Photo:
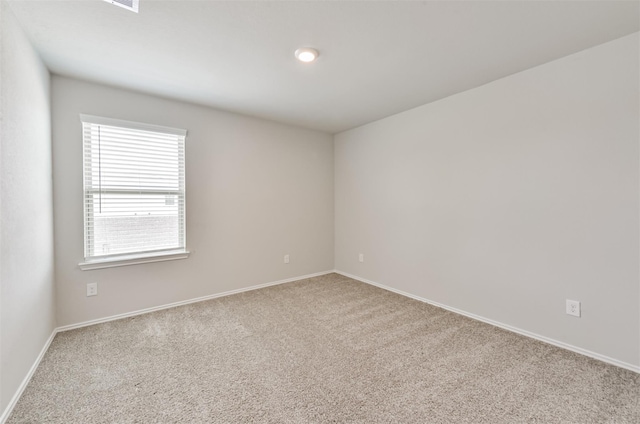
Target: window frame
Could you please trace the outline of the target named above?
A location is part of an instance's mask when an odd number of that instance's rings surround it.
[[[186,246],[186,142],[187,130],[162,126],[84,114],[79,114],[82,128],[82,141],[83,163],[82,167],[83,195],[83,231],[84,261],[79,263],[80,270],[86,270],[97,269],[171,260],[184,259],[188,258],[190,253]],[[89,202],[88,195],[95,194],[97,190],[87,187],[87,180],[86,169],[87,164],[85,132],[85,124],[101,125],[115,127],[127,130],[138,130],[155,132],[182,138],[184,156],[178,170],[184,177],[182,190],[159,190],[163,194],[173,194],[183,198],[182,202],[178,201],[178,236],[181,240],[182,247],[167,249],[162,249],[103,255],[96,256],[91,254],[88,244],[89,218],[89,212],[93,202]],[[97,192],[102,193],[124,194],[127,190],[99,189]],[[139,189],[132,192],[155,194],[153,189]]]

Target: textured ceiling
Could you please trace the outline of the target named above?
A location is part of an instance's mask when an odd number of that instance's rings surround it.
[[[282,1],[175,1],[141,0],[139,15],[100,0],[68,1],[10,1],[11,8],[52,72],[333,133],[348,129],[457,93],[639,30],[640,2],[634,1],[428,1],[424,2]],[[312,45],[321,52],[318,61],[312,65],[298,63],[293,56],[295,48]]]

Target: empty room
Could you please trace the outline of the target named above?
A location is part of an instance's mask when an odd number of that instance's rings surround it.
[[[304,1],[0,0],[0,423],[640,423],[640,1]]]

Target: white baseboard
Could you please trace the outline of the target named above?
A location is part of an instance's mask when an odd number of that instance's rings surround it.
[[[48,339],[45,343],[38,356],[12,398],[0,417],[0,424],[4,424],[12,412],[18,401],[26,388],[44,356],[54,338],[57,333],[57,329],[54,329]]]
[[[473,319],[482,322],[531,338],[589,357],[638,373],[640,373],[640,366],[627,363],[610,357],[575,346],[531,332],[496,321],[464,311],[418,296],[399,290],[338,270],[334,270],[333,272],[353,279],[368,284],[429,304]]]
[[[9,403],[0,417],[0,424],[4,424],[10,415],[28,384],[57,333],[70,330],[161,310],[254,290],[328,274],[335,273],[423,302],[427,303],[458,314],[522,335],[571,351],[635,372],[640,374],[640,366],[631,364],[552,339],[470,313],[399,290],[353,275],[337,270],[330,270],[248,287],[163,305],[88,321],[55,328],[43,347],[37,358]]]
[[[219,293],[167,304],[106,317],[63,326],[56,328],[58,332],[66,331],[79,328],[116,320],[149,313],[161,310],[204,301],[226,296],[273,286],[324,275],[335,272],[334,269],[322,272],[295,277],[277,281],[261,284],[239,289]]]
[[[111,316],[55,328],[26,376],[11,400],[0,417],[0,424],[4,424],[11,414],[18,401],[28,384],[57,333],[83,327],[116,320],[161,310],[231,295],[296,281],[328,274],[335,272],[334,270],[330,270],[317,273],[300,276],[229,291],[182,301]]]

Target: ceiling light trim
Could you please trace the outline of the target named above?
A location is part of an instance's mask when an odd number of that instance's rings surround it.
[[[316,49],[308,47],[304,47],[296,50],[294,54],[296,58],[301,62],[306,63],[310,63],[315,61],[319,57],[319,53]]]

